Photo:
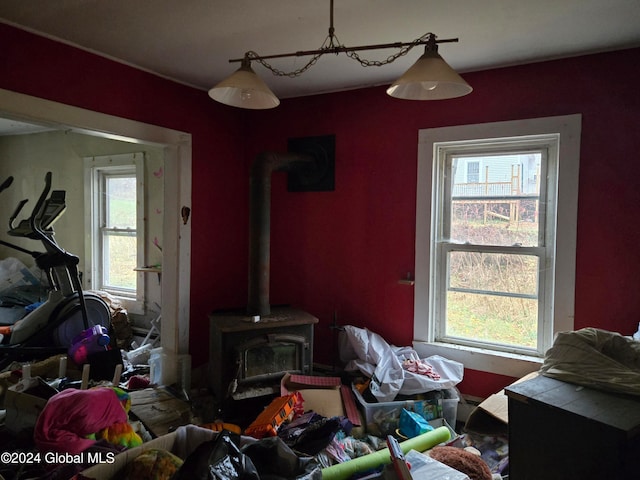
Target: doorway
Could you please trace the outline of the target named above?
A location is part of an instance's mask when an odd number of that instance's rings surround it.
[[[191,199],[191,135],[188,133],[104,114],[6,90],[0,88],[0,116],[66,132],[87,135],[161,149],[164,159],[162,242],[161,308],[163,320],[161,326],[161,346],[168,351],[180,354],[188,353],[191,234],[190,222],[183,222],[180,214],[182,207],[190,207]]]

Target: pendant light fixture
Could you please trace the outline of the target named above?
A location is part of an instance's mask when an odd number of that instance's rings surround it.
[[[434,36],[431,36],[425,47],[425,53],[397,80],[387,89],[387,93],[392,97],[411,100],[434,100],[454,98],[466,95],[472,91],[472,87],[454,70],[450,67],[438,53],[437,43]]]
[[[279,99],[259,77],[251,67],[251,60],[256,61],[277,76],[297,77],[301,75],[317,62],[321,56],[330,53],[335,54],[344,53],[364,66],[379,66],[386,65],[405,55],[415,46],[425,45],[425,52],[412,67],[386,90],[391,97],[412,100],[434,100],[460,97],[471,92],[473,88],[456,72],[450,67],[438,53],[438,43],[458,42],[458,38],[438,40],[433,33],[427,33],[411,42],[401,42],[353,47],[347,47],[341,44],[335,34],[333,23],[333,0],[330,0],[330,24],[328,35],[320,48],[316,50],[300,51],[291,53],[262,56],[253,51],[247,51],[242,59],[230,59],[229,63],[240,62],[242,66],[231,75],[209,90],[209,96],[219,102],[236,107],[250,109],[269,109],[279,105]],[[299,69],[289,72],[282,71],[269,64],[266,59],[311,56],[310,60]],[[357,52],[367,50],[388,49],[393,48],[399,50],[381,62],[361,58]]]
[[[218,84],[208,92],[210,97],[219,102],[232,106],[248,109],[266,109],[273,108],[279,105],[280,101],[270,89],[263,80],[258,77],[251,67],[249,59],[244,58],[240,68],[233,74]]]

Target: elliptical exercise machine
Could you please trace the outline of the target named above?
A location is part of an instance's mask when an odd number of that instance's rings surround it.
[[[29,217],[15,224],[17,218],[28,200],[22,200],[10,218],[8,235],[32,239],[42,242],[45,252],[32,251],[0,239],[0,244],[31,255],[35,260],[37,266],[45,273],[50,289],[45,301],[10,327],[8,337],[2,340],[0,351],[0,369],[5,367],[13,361],[25,357],[35,358],[58,353],[66,352],[75,337],[84,330],[96,326],[110,327],[111,314],[108,305],[98,295],[83,291],[78,269],[79,257],[62,249],[54,239],[53,224],[59,219],[66,209],[66,192],[62,190],[51,191],[51,171],[45,175],[45,185]],[[13,178],[9,176],[0,187],[0,192],[11,185]]]

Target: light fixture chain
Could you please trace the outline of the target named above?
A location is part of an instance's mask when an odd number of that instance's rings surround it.
[[[340,43],[336,35],[333,33],[326,37],[322,45],[316,54],[314,54],[308,62],[300,68],[294,71],[286,72],[275,67],[268,63],[254,51],[250,51],[246,52],[245,57],[251,60],[258,62],[277,76],[293,78],[300,76],[316,63],[321,56],[328,53],[338,53],[342,50],[348,57],[358,61],[363,67],[376,66],[382,66],[393,62],[398,58],[405,55],[416,46],[422,45],[434,35],[429,32],[416,39],[403,47],[399,51],[383,60],[370,60],[361,58],[355,50],[351,50]]]
[[[246,57],[259,63],[269,70],[275,75],[278,76],[294,78],[302,74],[317,62],[320,57],[323,53],[316,54],[302,67],[294,71],[288,72],[283,71],[278,69],[259,57],[257,53],[252,51],[246,52]]]
[[[416,46],[423,44],[433,34],[428,33],[415,40],[409,45],[402,47],[399,51],[394,54],[389,56],[384,60],[379,61],[375,60],[369,60],[361,58],[356,51],[348,50],[344,53],[349,57],[357,61],[364,67],[375,66],[383,66],[393,62],[398,58],[405,55]]]
[[[357,61],[364,67],[380,67],[396,61],[400,57],[406,55],[414,47],[424,44],[427,40],[434,39],[434,35],[430,32],[425,34],[406,45],[392,55],[390,55],[384,60],[368,60],[365,58],[361,58],[356,50],[351,50],[340,43],[337,36],[332,31],[325,39],[321,46],[308,62],[298,69],[290,72],[286,72],[275,67],[262,58],[255,52],[251,50],[246,53],[245,57],[259,63],[278,77],[286,77],[293,78],[298,77],[315,65],[320,57],[328,53],[333,53],[337,54],[343,52],[350,58]]]
[[[313,55],[311,59],[303,66],[296,70],[289,72],[282,71],[271,65],[259,56],[256,52],[252,51],[247,52],[245,56],[250,59],[256,61],[271,71],[274,75],[284,77],[294,78],[300,76],[316,63],[320,57],[332,49],[338,47],[342,47],[339,42],[338,38],[330,30],[330,34],[326,37],[317,53]],[[334,39],[339,43],[334,44]]]

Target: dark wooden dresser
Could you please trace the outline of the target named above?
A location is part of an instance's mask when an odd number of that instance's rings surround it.
[[[510,480],[537,480],[640,479],[640,397],[615,394],[583,387],[542,376],[512,385],[504,389],[508,398],[509,420],[509,452]]]

